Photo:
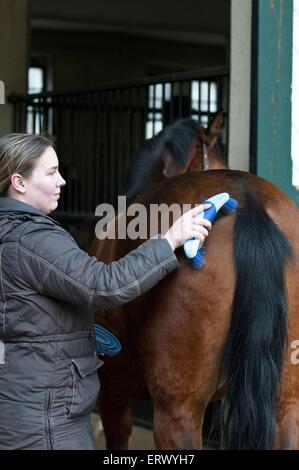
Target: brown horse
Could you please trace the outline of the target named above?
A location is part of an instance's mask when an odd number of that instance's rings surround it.
[[[156,136],[146,141],[135,153],[132,157],[128,173],[129,177],[125,191],[128,200],[131,200],[139,194],[143,193],[150,185],[154,183],[176,175],[193,171],[228,168],[227,164],[223,158],[220,139],[224,126],[224,111],[218,111],[211,120],[207,128],[199,127],[197,122],[189,118],[181,119],[166,127]]]
[[[197,122],[189,118],[180,119],[169,125],[156,136],[146,141],[132,156],[128,173],[128,179],[125,192],[129,202],[152,184],[183,173],[192,172],[203,170],[229,168],[223,157],[222,152],[221,137],[225,123],[225,113],[221,110],[214,114],[207,128],[199,126]],[[90,249],[90,254],[105,252],[108,261],[114,259],[117,248],[117,241],[109,240],[99,241],[95,240]],[[111,439],[112,448],[119,446]]]
[[[294,340],[299,339],[299,293],[298,289],[299,267],[299,232],[298,209],[286,195],[271,183],[249,173],[225,170],[184,174],[153,186],[137,201],[148,207],[150,203],[199,203],[214,194],[225,191],[239,201],[237,212],[216,220],[206,243],[206,262],[202,270],[192,270],[181,249],[177,253],[181,266],[146,294],[129,304],[117,309],[97,313],[97,322],[110,330],[122,341],[122,351],[114,358],[104,357],[105,366],[100,369],[101,390],[99,403],[108,449],[127,449],[131,428],[129,401],[133,398],[151,398],[154,408],[154,437],[156,447],[162,449],[194,449],[202,447],[202,427],[204,415],[208,403],[225,390],[221,419],[224,448],[240,449],[299,448],[299,372],[290,359]],[[97,258],[110,262],[123,256],[141,242],[126,239],[93,244],[92,251]]]

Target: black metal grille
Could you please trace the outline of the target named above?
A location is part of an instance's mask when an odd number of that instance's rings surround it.
[[[103,202],[115,203],[117,195],[121,194],[130,157],[139,145],[169,123],[178,118],[190,116],[198,120],[201,124],[206,125],[212,113],[221,107],[227,110],[228,94],[228,71],[224,69],[197,71],[153,78],[122,84],[103,86],[90,90],[61,93],[51,92],[12,98],[14,105],[14,132],[49,133],[57,138],[57,152],[60,160],[61,172],[67,181],[59,211],[60,215],[85,216],[92,216],[97,205]]]

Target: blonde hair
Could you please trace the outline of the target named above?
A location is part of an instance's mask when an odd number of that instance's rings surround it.
[[[15,133],[13,134],[7,134],[0,138],[0,194],[6,196],[9,189],[11,177],[14,173],[17,173],[24,177],[29,177],[31,174],[36,164],[38,159],[48,147],[54,145],[54,139],[48,136],[20,133]]]

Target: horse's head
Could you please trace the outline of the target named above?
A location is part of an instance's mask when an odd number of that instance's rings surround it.
[[[197,129],[189,152],[185,157],[184,161],[178,159],[173,151],[171,146],[166,146],[162,156],[164,167],[163,172],[164,176],[168,178],[184,173],[212,169],[218,169],[229,168],[223,158],[219,139],[223,131],[224,125],[224,111],[219,111],[214,116],[208,127],[209,128],[199,127]]]
[[[210,169],[216,169],[229,168],[223,159],[219,139],[222,133],[224,125],[224,115],[223,111],[219,111],[215,115],[207,128],[199,127],[197,122],[190,118],[186,118],[178,120],[164,128],[159,134],[149,139],[136,151],[131,160],[128,175],[128,181],[125,192],[128,200],[131,200],[153,183],[168,178],[184,173]]]

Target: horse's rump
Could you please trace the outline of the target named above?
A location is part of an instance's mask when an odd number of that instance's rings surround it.
[[[204,269],[196,271],[192,269],[181,250],[176,251],[180,261],[180,268],[168,276],[149,292],[133,302],[111,312],[98,313],[98,321],[119,336],[123,344],[123,351],[117,357],[107,361],[107,367],[101,369],[103,398],[120,393],[124,400],[148,391],[155,407],[155,437],[157,446],[163,448],[192,448],[201,446],[201,438],[196,435],[195,430],[201,428],[204,411],[208,403],[226,379],[226,370],[221,372],[223,349],[230,330],[236,282],[236,275],[233,246],[236,215],[230,214],[217,220],[206,242],[206,259]],[[270,183],[249,173],[225,170],[214,170],[209,172],[191,173],[170,179],[162,184],[155,185],[137,201],[142,204],[163,203],[196,204],[217,193],[226,191],[239,202],[239,209],[248,207],[248,193],[256,205],[262,207],[277,225],[277,233],[284,233],[294,249],[294,258],[288,262],[287,252],[285,259],[289,325],[288,331],[290,340],[299,338],[299,322],[294,319],[299,306],[299,299],[294,285],[299,274],[298,260],[299,238],[298,210],[286,195]],[[290,377],[299,390],[299,379],[294,378],[290,364],[286,361],[283,372],[278,415],[283,416],[288,404]],[[116,258],[122,256],[142,242],[130,240],[102,241],[96,254],[100,258],[107,245],[114,244]],[[283,436],[276,439],[278,443],[286,440],[286,427],[281,417]],[[267,253],[268,261],[278,253]],[[185,435],[184,439],[173,436]],[[187,422],[192,423],[192,432]],[[177,430],[171,433],[173,426]]]

